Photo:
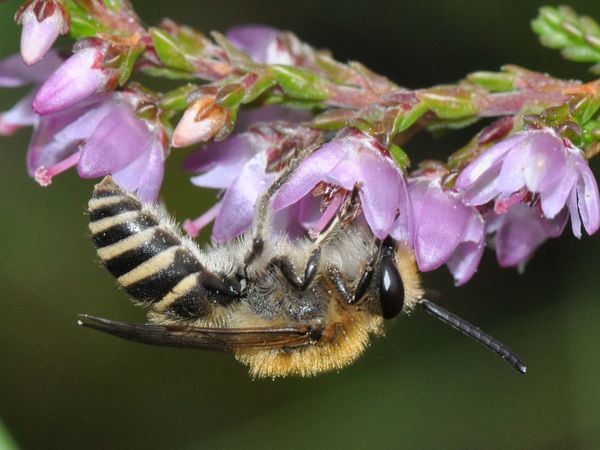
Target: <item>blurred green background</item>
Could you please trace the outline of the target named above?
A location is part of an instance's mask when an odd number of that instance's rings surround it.
[[[0,418],[21,449],[173,449],[256,448],[565,449],[600,448],[600,292],[597,281],[600,258],[600,235],[578,241],[569,233],[547,244],[534,256],[524,275],[499,268],[489,250],[477,275],[466,287],[455,289],[445,268],[424,277],[426,285],[442,292],[440,303],[477,324],[515,349],[528,362],[529,374],[520,376],[495,356],[455,332],[418,313],[390,324],[386,338],[377,339],[359,361],[345,370],[311,379],[253,380],[230,355],[150,347],[123,341],[76,327],[77,314],[84,312],[120,320],[143,321],[144,311],[133,306],[97,262],[83,213],[93,182],[77,179],[73,172],[59,177],[44,190],[26,176],[24,159],[30,132],[21,130],[15,137],[0,139],[0,253]],[[316,1],[134,1],[146,23],[154,24],[164,15],[206,31],[244,23],[263,23],[291,30],[315,46],[331,48],[339,60],[356,59],[405,86],[416,87],[454,81],[472,70],[493,70],[508,62],[566,77],[589,79],[586,66],[563,61],[557,53],[541,47],[528,26],[541,2],[517,0],[487,1]],[[169,161],[163,197],[178,220],[197,215],[212,202],[211,194],[194,189],[179,169],[182,153],[177,151]],[[17,51],[19,31],[11,20],[18,1],[0,3],[0,57]],[[442,154],[465,143],[469,133],[457,132],[436,140],[424,135],[408,148],[414,154]],[[572,1],[574,8],[600,19],[598,0]],[[1,90],[0,110],[8,108],[26,90]],[[596,161],[593,168],[600,176],[600,164]]]

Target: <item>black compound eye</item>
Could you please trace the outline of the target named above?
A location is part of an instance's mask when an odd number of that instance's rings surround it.
[[[390,319],[395,317],[401,312],[404,302],[404,287],[402,279],[399,273],[392,253],[388,251],[390,249],[383,249],[383,255],[380,264],[380,271],[379,290],[382,313],[384,319]]]

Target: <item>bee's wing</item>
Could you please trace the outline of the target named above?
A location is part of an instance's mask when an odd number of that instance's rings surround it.
[[[80,315],[79,325],[95,329],[126,339],[143,343],[162,346],[183,347],[217,351],[230,351],[243,348],[259,348],[263,349],[300,347],[313,343],[320,337],[323,330],[306,326],[297,326],[270,328],[204,328],[176,325],[135,324],[109,320],[88,315]]]

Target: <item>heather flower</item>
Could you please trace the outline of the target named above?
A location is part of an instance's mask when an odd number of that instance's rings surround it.
[[[34,89],[17,103],[10,110],[0,113],[0,135],[10,135],[14,133],[22,127],[34,125],[37,120],[37,116],[32,109],[32,103],[38,84],[45,80],[62,63],[62,59],[54,52],[49,52],[42,61],[34,66],[26,66],[18,55],[14,55],[5,59],[0,62],[0,87],[16,87],[29,84],[35,85]]]
[[[497,259],[500,266],[505,267],[517,266],[522,270],[525,264],[533,255],[538,247],[548,239],[559,236],[565,227],[568,216],[566,209],[552,220],[544,217],[539,207],[534,207],[521,203],[513,206],[504,213],[498,214],[490,211],[486,224],[486,232],[493,236],[492,245],[496,251]]]
[[[164,139],[161,128],[135,116],[134,108],[125,94],[116,94],[110,97],[93,98],[60,112],[41,117],[39,123],[34,132],[28,154],[28,170],[40,184],[45,186],[51,183],[53,177],[72,167],[77,167],[78,174],[83,178],[94,178],[111,174],[126,190],[136,191],[139,197],[147,201],[155,201],[163,178],[164,153]]]
[[[68,33],[70,26],[70,17],[67,11],[60,1],[52,0],[29,0],[19,9],[15,16],[15,21],[23,26],[21,37],[21,44],[20,48],[23,61],[28,65],[32,65],[38,62],[44,57],[59,35]]]
[[[560,137],[551,129],[523,131],[492,146],[462,171],[456,182],[456,188],[462,192],[464,204],[473,206],[482,205],[494,200],[494,210],[500,213],[508,210],[516,204],[527,201],[533,204],[539,200],[542,214],[549,219],[555,218],[566,206],[570,214],[573,232],[577,237],[581,237],[581,222],[589,235],[595,233],[600,225],[600,200],[596,181],[581,151],[569,141]]]
[[[94,95],[103,93],[114,80],[116,75],[116,70],[103,67],[103,60],[108,47],[96,39],[89,39],[85,41],[79,41],[75,46],[75,53],[64,62],[43,84],[36,95],[33,104],[33,108],[36,113],[43,115],[58,112]]]
[[[465,284],[474,274],[479,264],[485,245],[484,221],[476,208],[464,205],[456,191],[444,188],[442,184],[445,171],[441,168],[422,169],[408,179],[408,188],[414,215],[414,238],[413,242],[415,255],[418,266],[421,271],[431,271],[446,263],[453,274],[457,285]]]
[[[228,38],[236,48],[246,53],[256,62],[262,64],[282,64],[289,65],[293,64],[293,60],[288,50],[282,44],[277,37],[281,35],[281,31],[267,26],[250,25],[230,28],[227,33]]]
[[[242,233],[251,225],[254,206],[258,197],[274,180],[275,174],[266,175],[267,156],[265,151],[267,143],[252,133],[243,133],[231,137],[224,141],[212,143],[208,148],[191,155],[184,164],[184,168],[196,172],[204,172],[192,178],[192,183],[197,186],[225,190],[223,197],[215,206],[193,221],[186,221],[183,226],[186,232],[192,236],[196,236],[203,227],[215,219],[212,237],[217,242],[225,241]]]
[[[216,189],[224,191],[222,198],[218,203],[196,219],[184,221],[183,227],[188,234],[194,237],[206,226],[214,220],[212,239],[217,242],[223,242],[241,234],[249,228],[253,219],[256,200],[272,183],[278,176],[277,170],[267,174],[267,163],[277,153],[276,149],[279,143],[276,137],[269,136],[263,129],[234,134],[223,141],[212,143],[205,148],[191,154],[184,163],[184,168],[189,171],[201,173],[190,180],[197,186]],[[304,111],[287,109],[277,106],[267,106],[254,110],[241,112],[238,123],[242,130],[247,126],[256,122],[269,121],[277,118],[295,122],[309,118],[310,114]],[[305,139],[313,139],[313,134],[301,128],[295,133],[300,140],[299,146],[305,146]],[[303,212],[299,219],[303,223],[308,223]],[[288,225],[295,222],[289,216]],[[288,139],[295,134],[291,132]]]
[[[385,154],[383,149],[375,139],[355,129],[347,129],[339,134],[335,139],[323,145],[300,164],[288,182],[283,185],[273,201],[273,209],[277,211],[292,205],[310,194],[317,184],[323,183],[351,192],[356,184],[359,188],[359,197],[366,221],[376,237],[382,239],[389,235],[398,215],[408,218],[408,223],[412,222],[412,215],[408,206],[406,185],[403,174],[394,162]]]

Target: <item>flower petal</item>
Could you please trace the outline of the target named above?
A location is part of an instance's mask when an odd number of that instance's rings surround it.
[[[565,165],[565,170],[562,177],[559,181],[553,188],[543,192],[540,194],[541,206],[544,216],[552,220],[559,212],[563,210],[571,192],[575,187],[578,176],[576,169],[570,165]]]
[[[24,64],[20,55],[16,54],[0,61],[0,87],[15,87],[35,83],[40,83],[44,81],[61,66],[63,60],[56,52],[52,51],[47,53],[45,57],[38,63],[33,66],[28,66]]]
[[[338,140],[334,140],[325,144],[303,160],[294,171],[292,176],[278,191],[273,201],[273,210],[277,211],[286,207],[296,202],[309,193],[318,182],[322,181],[325,177],[342,159],[346,155],[347,150],[343,142]]]
[[[523,143],[527,138],[527,134],[517,134],[502,141],[492,146],[467,166],[461,173],[457,179],[455,185],[457,189],[464,190],[475,183],[491,169],[500,163],[508,151]]]
[[[459,286],[463,285],[471,279],[477,270],[485,247],[484,242],[476,243],[470,241],[459,244],[455,251],[451,256],[446,263],[454,278],[455,285]]]
[[[551,132],[542,131],[532,135],[531,147],[528,153],[523,172],[525,182],[528,189],[532,192],[536,192],[543,193],[552,190],[563,179],[567,165],[567,157],[564,144],[561,139]]]
[[[29,8],[22,16],[22,28],[20,49],[23,60],[27,65],[32,65],[40,61],[52,46],[59,35],[64,25],[62,16],[59,8],[55,8],[54,14],[39,22],[32,8]]]
[[[286,64],[288,65],[293,63],[291,56],[285,49],[280,49],[277,41],[277,37],[280,32],[276,29],[270,27],[257,25],[239,26],[231,28],[227,31],[227,36],[236,48],[250,55],[253,61],[262,64]]]
[[[577,201],[577,193],[576,189],[573,189],[570,194],[568,204],[567,204],[570,215],[571,221],[572,231],[576,238],[581,239],[581,221],[578,208]]]
[[[102,119],[85,144],[82,150],[81,158],[78,165],[78,174],[84,178],[90,178],[107,175],[123,168],[139,156],[150,143],[152,136],[144,122],[136,117],[130,105],[125,103],[120,103],[115,106],[107,116]]]
[[[99,69],[95,68],[98,59],[103,57],[99,48],[88,47],[78,51],[65,61],[42,85],[35,98],[33,104],[34,111],[42,115],[53,113],[68,108],[83,99],[95,94],[104,84],[107,80],[107,76]]]
[[[507,152],[501,166],[497,181],[495,182],[496,190],[500,193],[508,195],[521,189],[525,184],[524,173],[530,150],[529,145],[520,145]]]
[[[576,167],[579,171],[581,176],[577,184],[578,207],[584,227],[589,235],[595,233],[598,229],[600,225],[600,201],[597,183],[594,176],[586,162],[581,159],[575,159],[575,163]]]
[[[447,265],[453,276],[455,281],[455,285],[459,286],[464,284],[472,278],[478,267],[485,247],[485,224],[483,219],[479,213],[474,213],[471,216],[464,232],[463,241],[457,247],[455,251],[447,261]]]
[[[82,139],[87,138],[89,134],[84,134],[86,130],[83,122],[80,127],[78,122],[92,113],[85,107],[73,107],[62,112],[40,117],[37,125],[34,129],[27,155],[27,164],[29,175],[34,176],[35,171],[41,166],[50,167],[57,163],[74,152]],[[94,127],[97,123],[98,122],[94,122]]]
[[[522,204],[517,204],[512,207],[504,216],[495,238],[497,257],[500,266],[504,267],[517,266],[528,261],[536,249],[546,240],[546,235],[543,228],[540,224],[540,220],[534,213],[529,206]]]
[[[198,186],[213,188],[226,188],[230,186],[239,175],[245,164],[253,155],[259,151],[258,139],[253,139],[251,135],[243,133],[231,137],[223,141],[212,143],[203,149],[191,154],[184,162],[184,169],[194,171],[206,172],[192,178],[192,183]],[[257,146],[252,144],[256,142]]]
[[[273,182],[276,178],[276,174],[266,174],[267,157],[265,153],[259,153],[247,162],[237,180],[232,184],[223,197],[221,210],[214,223],[212,237],[215,242],[223,242],[233,238],[243,233],[251,226],[254,215],[254,208],[258,198]]]
[[[12,134],[22,127],[37,124],[38,116],[32,111],[32,103],[35,93],[33,92],[24,97],[9,110],[0,114],[0,135],[8,136]]]
[[[157,140],[153,140],[149,145],[139,156],[128,165],[112,174],[114,180],[124,189],[128,192],[136,191],[136,196],[145,202],[156,202],[164,174],[164,153],[161,145]]]
[[[421,271],[430,271],[439,267],[447,261],[462,240],[466,227],[473,214],[473,210],[463,204],[449,192],[444,192],[441,188],[428,184],[419,215],[415,215],[415,237],[414,244],[416,260]],[[416,189],[420,189],[413,184]]]
[[[493,199],[499,193],[497,186],[498,176],[502,167],[498,165],[491,168],[472,184],[467,188],[461,192],[462,201],[465,205],[474,206],[485,204]]]
[[[365,217],[374,235],[380,239],[387,237],[394,222],[399,207],[400,199],[401,180],[402,176],[398,168],[393,165],[392,161],[388,160],[375,150],[364,148],[352,153],[349,157],[342,160],[326,175],[325,180],[351,191],[356,183],[362,184],[359,193]]]

